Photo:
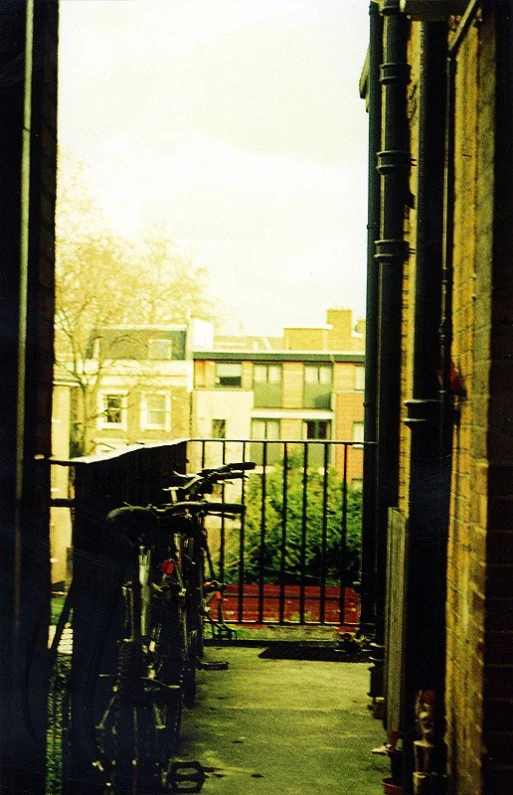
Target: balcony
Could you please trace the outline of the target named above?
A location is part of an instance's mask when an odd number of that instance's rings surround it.
[[[246,479],[220,485],[210,499],[244,504],[246,508],[243,518],[214,517],[208,520],[211,558],[215,577],[228,585],[220,607],[225,624],[245,635],[274,629],[287,634],[300,627],[306,632],[325,632],[324,637],[335,640],[339,632],[355,631],[359,624],[359,602],[358,587],[361,535],[361,484],[363,457],[363,443],[326,441],[258,441],[261,453],[259,465]],[[71,619],[72,649],[70,682],[71,708],[67,730],[70,743],[66,776],[75,782],[65,795],[85,795],[91,783],[86,777],[77,789],[76,778],[94,763],[87,750],[92,747],[90,706],[95,698],[94,684],[101,670],[109,670],[108,649],[114,648],[115,626],[120,619],[119,606],[115,608],[119,578],[112,540],[106,537],[104,518],[109,511],[124,504],[141,505],[166,501],[164,490],[172,471],[185,472],[237,461],[250,460],[256,444],[253,440],[190,439],[170,443],[131,447],[123,451],[53,463],[60,477],[53,480],[62,484],[62,473],[69,467],[72,497],[55,495],[53,511],[72,512],[72,614],[61,616],[61,624]],[[313,455],[312,450],[320,446],[322,455]]]
[[[102,521],[109,511],[123,504],[142,505],[165,501],[164,487],[171,471],[192,471],[240,460],[257,460],[258,467],[245,481],[226,485],[212,498],[244,503],[246,507],[244,519],[235,521],[218,516],[209,520],[209,533],[213,565],[217,577],[228,585],[224,609],[227,620],[236,624],[302,624],[339,625],[353,630],[359,623],[359,603],[356,584],[359,578],[361,531],[361,487],[363,452],[362,443],[321,440],[305,441],[192,439],[186,441],[135,447],[105,455],[88,457],[67,462],[71,468],[74,494],[73,506],[73,585],[78,593],[83,586],[87,589],[95,568],[104,572],[111,562],[102,558]],[[55,499],[54,512],[69,505],[68,499]]]

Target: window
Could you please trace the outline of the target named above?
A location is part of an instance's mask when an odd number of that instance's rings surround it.
[[[226,439],[226,419],[212,419],[212,438],[217,439]]]
[[[258,441],[251,445],[250,455],[252,460],[261,466],[264,462],[264,448],[265,450],[265,462],[270,465],[280,460],[282,456],[282,444],[278,442],[280,435],[280,421],[277,419],[253,419],[251,426],[251,438]]]
[[[303,404],[305,408],[327,409],[331,408],[332,376],[332,369],[331,365],[321,364],[307,364],[304,368],[304,387]]]
[[[328,459],[328,464],[332,454],[331,445],[322,444],[319,442],[325,442],[331,439],[331,422],[328,420],[306,420],[303,424],[303,431],[304,437],[308,440],[312,440],[312,444],[308,444],[308,458],[309,466],[318,467],[324,467],[327,455]]]
[[[364,366],[355,366],[355,391],[363,391],[365,388],[365,370]]]
[[[305,438],[315,440],[329,440],[331,437],[331,422],[328,420],[308,420],[304,422]]]
[[[167,339],[148,339],[148,358],[155,360],[170,360],[172,357],[172,341]]]
[[[122,428],[126,427],[126,396],[122,393],[100,393],[99,424],[100,427],[117,427]]]
[[[170,396],[167,393],[147,393],[142,396],[141,409],[141,428],[151,430],[170,430],[171,426],[170,418],[171,406]]]
[[[305,383],[312,384],[320,384],[331,385],[332,377],[332,369],[330,365],[305,365]]]
[[[281,365],[271,364],[255,364],[253,368],[253,379],[254,405],[257,407],[280,407],[282,403],[282,369]]]
[[[217,363],[216,368],[216,385],[219,387],[225,387],[240,388],[242,383],[242,365],[239,363],[226,363]]]
[[[264,440],[278,440],[280,436],[280,421],[276,419],[252,419],[251,436],[253,439]]]
[[[254,364],[254,383],[265,383],[274,384],[281,383],[282,377],[282,370],[281,365],[267,364]]]
[[[358,442],[364,442],[364,422],[353,422],[353,441]]]

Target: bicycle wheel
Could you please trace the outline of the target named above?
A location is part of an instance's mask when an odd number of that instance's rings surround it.
[[[189,631],[194,638],[194,651],[197,662],[204,656],[204,644],[203,631],[205,612],[204,585],[205,578],[204,565],[204,553],[202,539],[196,537],[189,538],[187,552],[190,563],[190,568],[187,573],[188,581],[188,591],[189,597],[187,607]]]
[[[167,755],[167,759],[178,752],[180,741],[182,713],[185,660],[184,637],[182,623],[182,608],[178,599],[174,599],[171,603],[160,605],[158,611],[159,619],[153,630],[153,640],[150,646],[152,650],[152,658],[150,666],[152,678],[159,684],[179,688],[166,699],[164,690],[161,698],[155,701],[157,718],[162,732],[159,738],[159,756]]]
[[[195,536],[188,539],[186,551],[188,563],[186,572],[187,584],[187,590],[185,620],[186,618],[185,629],[187,641],[187,655],[184,674],[184,700],[187,705],[193,705],[196,695],[196,672],[200,661],[204,653],[203,640],[204,605],[203,582],[204,577],[203,566],[203,549]]]
[[[112,791],[117,795],[159,795],[162,791],[162,782],[163,770],[156,755],[157,745],[156,734],[157,728],[152,704],[130,704],[120,702],[115,709],[114,720],[114,743],[115,755],[112,779]]]
[[[162,792],[162,784],[172,758],[178,749],[182,711],[181,704],[182,694],[180,685],[172,688],[156,677],[157,670],[154,666],[155,656],[151,662],[142,645],[125,638],[120,648],[118,668],[117,691],[112,709],[112,767],[111,782],[114,795],[151,795]],[[170,663],[166,659],[167,667],[158,672],[170,677]]]

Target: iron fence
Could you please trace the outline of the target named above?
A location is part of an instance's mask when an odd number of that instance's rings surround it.
[[[56,499],[53,504],[71,507],[73,515],[73,589],[79,595],[79,612],[89,611],[95,600],[88,597],[91,587],[104,588],[109,580],[109,571],[116,563],[108,558],[112,552],[104,538],[103,520],[108,511],[125,503],[136,505],[162,502],[170,471],[192,471],[238,461],[255,461],[257,465],[245,480],[222,485],[213,499],[243,503],[246,507],[245,515],[235,520],[222,516],[208,520],[213,566],[218,578],[227,585],[223,604],[225,621],[236,623],[333,624],[354,628],[359,624],[358,582],[361,553],[361,498],[364,442],[309,440],[190,439],[171,443],[130,448],[125,451],[73,460],[72,499]]]
[[[225,621],[246,624],[333,624],[355,629],[359,620],[358,580],[361,555],[361,499],[364,443],[321,440],[257,440],[193,439],[188,441],[187,456],[193,468],[210,467],[239,460],[254,460],[258,465],[243,483],[237,482],[221,487],[219,499],[239,500],[247,506],[243,519],[235,523],[223,517],[210,521],[209,530],[214,561],[222,581],[227,583],[223,605]]]

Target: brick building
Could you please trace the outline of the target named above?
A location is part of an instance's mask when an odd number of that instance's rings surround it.
[[[328,323],[322,327],[286,328],[282,340],[252,340],[243,348],[232,339],[227,347],[220,339],[213,350],[194,353],[194,386],[192,410],[192,436],[200,438],[248,439],[254,441],[248,456],[260,462],[262,455],[261,439],[270,442],[267,462],[271,464],[283,455],[279,440],[359,441],[363,439],[364,340],[363,333],[353,331],[351,310],[329,310],[327,314]],[[348,480],[362,480],[362,452],[354,450],[349,462]],[[343,451],[332,449],[332,463],[341,469]],[[321,445],[311,453],[318,463],[322,462],[323,449]]]
[[[327,324],[321,327],[286,328],[282,337],[214,336],[210,324],[194,320],[187,326],[156,326],[108,328],[97,330],[92,337],[88,377],[87,410],[80,409],[81,389],[72,389],[73,379],[69,380],[72,423],[87,423],[87,452],[108,452],[131,444],[190,437],[235,440],[277,440],[361,441],[363,436],[364,344],[364,322],[360,321],[354,330],[351,310],[332,310],[327,313]],[[362,450],[349,450],[348,476],[351,481],[362,481]],[[330,453],[332,463],[342,469],[344,451],[334,448]],[[269,463],[280,457],[281,445],[268,447]],[[254,444],[250,456],[258,460],[262,455],[262,445]],[[312,454],[319,463],[324,453],[320,445]]]
[[[195,337],[192,323],[190,328],[172,325],[111,327],[97,330],[91,352],[91,362],[97,371],[90,397],[88,441],[95,453],[106,452],[135,443],[174,438],[185,438],[189,432],[192,366],[187,345]]]
[[[402,772],[397,776],[404,792],[450,792],[459,795],[503,794],[510,791],[513,766],[513,433],[512,247],[513,181],[509,150],[513,129],[512,11],[510,2],[384,1],[370,4],[370,49],[361,87],[369,112],[369,264],[366,408],[366,439],[378,439],[378,465],[366,467],[364,494],[364,531],[367,549],[363,612],[385,654],[384,676],[377,658],[370,685],[374,697],[383,692],[387,706],[386,724],[391,741],[399,731],[404,745]],[[419,721],[419,699],[433,724],[432,731]]]

